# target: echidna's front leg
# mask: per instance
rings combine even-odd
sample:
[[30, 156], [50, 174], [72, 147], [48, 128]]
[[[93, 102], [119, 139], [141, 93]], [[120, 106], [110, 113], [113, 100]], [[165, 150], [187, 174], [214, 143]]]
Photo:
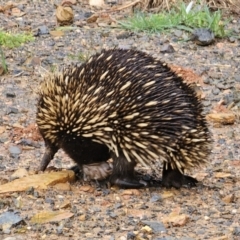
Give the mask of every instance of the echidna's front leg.
[[53, 158], [55, 154], [58, 150], [57, 148], [52, 146], [49, 144], [45, 142], [46, 148], [44, 155], [41, 162], [39, 170], [42, 171], [44, 171], [47, 167], [50, 162]]
[[168, 163], [164, 162], [163, 168], [162, 181], [162, 185], [166, 187], [172, 187], [179, 188], [184, 185], [191, 186], [196, 186], [196, 184], [198, 181], [194, 178], [183, 174], [177, 169], [172, 169], [171, 165]]
[[119, 187], [126, 188], [140, 188], [146, 186], [145, 184], [141, 182], [137, 179], [136, 178], [134, 173], [135, 173], [134, 169], [136, 165], [136, 162], [132, 160], [132, 162], [130, 162], [126, 159], [124, 155], [122, 154], [118, 157], [114, 154], [110, 154], [113, 156], [111, 156], [113, 160], [113, 171], [111, 176], [110, 177], [110, 183], [114, 185], [118, 185]]

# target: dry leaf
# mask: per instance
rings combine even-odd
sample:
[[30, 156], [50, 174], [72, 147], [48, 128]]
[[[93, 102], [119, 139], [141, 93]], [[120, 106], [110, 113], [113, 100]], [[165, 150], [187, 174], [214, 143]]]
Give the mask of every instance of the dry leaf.
[[25, 191], [31, 187], [32, 187], [36, 189], [47, 189], [48, 186], [53, 186], [58, 183], [70, 182], [74, 180], [75, 176], [74, 172], [69, 170], [66, 171], [46, 173], [34, 175], [27, 176], [20, 179], [17, 179], [11, 182], [1, 185], [0, 186], [0, 193], [4, 193], [15, 192]]
[[217, 178], [223, 178], [232, 177], [232, 174], [230, 173], [220, 172], [218, 172], [214, 174], [214, 177]]
[[86, 192], [93, 193], [95, 189], [89, 185], [86, 185], [82, 186], [78, 189], [81, 191]]
[[211, 113], [206, 116], [206, 118], [207, 120], [215, 123], [224, 124], [232, 124], [234, 123], [236, 118], [234, 113]]
[[72, 8], [69, 6], [61, 6], [59, 5], [56, 10], [56, 15], [57, 21], [61, 26], [64, 25], [70, 25], [73, 21], [74, 16]]
[[223, 202], [228, 203], [232, 203], [234, 199], [234, 194], [230, 194], [228, 195], [223, 198], [222, 199]]
[[95, 14], [91, 15], [87, 20], [86, 19], [87, 23], [92, 23], [96, 22], [99, 17], [99, 15], [98, 14]]
[[132, 195], [139, 196], [140, 195], [140, 191], [136, 189], [126, 189], [128, 190], [124, 190], [121, 194], [122, 196], [127, 195]]
[[71, 190], [71, 186], [69, 182], [65, 182], [67, 183], [59, 183], [53, 186], [54, 188], [55, 189], [65, 191], [70, 191]]
[[170, 191], [164, 191], [161, 196], [163, 199], [170, 198], [174, 196], [174, 193]]
[[50, 35], [54, 37], [60, 37], [64, 35], [64, 32], [63, 31], [59, 31], [55, 30], [57, 31], [50, 31]]
[[4, 74], [5, 71], [3, 67], [0, 65], [0, 76]]
[[67, 200], [68, 201], [66, 201], [62, 204], [61, 205], [59, 208], [62, 209], [70, 208], [71, 206], [71, 202]]
[[58, 222], [64, 219], [66, 219], [71, 217], [75, 214], [68, 211], [59, 211], [55, 212], [46, 211], [42, 212], [41, 212], [35, 215], [31, 218], [31, 222], [34, 223], [41, 224], [51, 222]]

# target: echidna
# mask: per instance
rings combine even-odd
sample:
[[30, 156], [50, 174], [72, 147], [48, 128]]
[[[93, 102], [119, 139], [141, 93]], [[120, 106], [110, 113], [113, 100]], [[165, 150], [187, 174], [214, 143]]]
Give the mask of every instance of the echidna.
[[38, 104], [36, 120], [40, 131], [45, 141], [46, 151], [41, 163], [40, 170], [44, 171], [58, 149], [62, 148], [80, 167], [84, 164], [88, 164], [106, 161], [111, 157], [113, 161], [113, 169], [109, 182], [125, 187], [141, 187], [143, 184], [135, 178], [134, 169], [137, 163], [150, 167], [154, 166], [154, 162], [161, 158], [163, 162], [163, 186], [173, 186], [178, 188], [184, 184], [195, 184], [196, 180], [191, 177], [184, 175], [184, 170], [205, 163], [210, 152], [210, 136], [203, 112], [202, 106], [193, 89], [185, 83], [181, 77], [176, 75], [166, 64], [141, 51], [114, 49], [112, 50], [105, 50], [93, 56], [85, 63], [79, 67], [75, 66], [66, 68], [62, 73], [56, 73], [46, 78], [41, 85], [40, 96]]

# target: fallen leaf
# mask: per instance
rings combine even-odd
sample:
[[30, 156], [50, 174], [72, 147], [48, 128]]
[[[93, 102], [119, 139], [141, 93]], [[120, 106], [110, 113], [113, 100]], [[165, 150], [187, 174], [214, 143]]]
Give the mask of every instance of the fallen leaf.
[[195, 178], [200, 181], [203, 181], [208, 175], [208, 173], [204, 172], [199, 172], [197, 173], [196, 173], [192, 176]]
[[161, 196], [163, 199], [170, 198], [174, 196], [174, 193], [170, 191], [163, 191], [163, 194], [162, 192]]
[[230, 173], [220, 172], [218, 172], [214, 174], [214, 177], [217, 178], [223, 178], [232, 177], [232, 174]]
[[95, 189], [89, 185], [83, 185], [85, 186], [81, 186], [79, 189], [80, 191], [92, 193], [96, 190]]
[[99, 17], [99, 15], [98, 14], [94, 14], [90, 16], [86, 21], [88, 23], [92, 23], [96, 22]]
[[54, 37], [60, 37], [64, 35], [64, 32], [62, 31], [50, 31], [50, 35]]
[[195, 73], [192, 69], [188, 68], [185, 68], [181, 66], [170, 64], [169, 65], [169, 66], [173, 72], [174, 71], [177, 75], [181, 76], [184, 80], [185, 81], [190, 84], [195, 83], [200, 84], [200, 86], [204, 86], [203, 80], [202, 77]]
[[69, 182], [65, 182], [67, 183], [59, 183], [53, 186], [54, 189], [65, 191], [70, 191], [71, 190], [71, 186]]
[[69, 170], [65, 170], [67, 171], [56, 172], [52, 172], [34, 175], [27, 176], [2, 185], [0, 185], [0, 193], [18, 192], [25, 191], [31, 187], [35, 188], [36, 189], [46, 189], [50, 186], [54, 186], [58, 183], [70, 182], [74, 180], [75, 176], [74, 172]]
[[64, 25], [70, 25], [73, 21], [74, 16], [72, 8], [69, 6], [59, 6], [61, 5], [57, 6], [56, 13], [57, 23], [58, 21], [59, 25], [63, 26]]
[[0, 76], [4, 74], [5, 71], [3, 67], [2, 66], [1, 64], [0, 67]]
[[71, 217], [75, 214], [68, 211], [55, 211], [57, 212], [43, 211], [45, 212], [41, 212], [35, 215], [31, 218], [31, 222], [34, 223], [41, 224], [51, 222], [58, 222], [64, 219], [72, 218]]
[[207, 120], [215, 123], [224, 124], [233, 124], [235, 121], [236, 117], [234, 113], [209, 113], [211, 114], [207, 114], [206, 118]]
[[59, 208], [62, 209], [70, 208], [71, 206], [71, 202], [67, 200], [68, 201], [66, 201], [62, 204], [61, 205]]
[[140, 191], [136, 189], [128, 189], [124, 190], [121, 194], [122, 196], [127, 195], [132, 195], [139, 196], [140, 195]]
[[223, 202], [228, 203], [232, 203], [234, 199], [234, 194], [230, 194], [228, 195], [223, 198], [222, 199]]

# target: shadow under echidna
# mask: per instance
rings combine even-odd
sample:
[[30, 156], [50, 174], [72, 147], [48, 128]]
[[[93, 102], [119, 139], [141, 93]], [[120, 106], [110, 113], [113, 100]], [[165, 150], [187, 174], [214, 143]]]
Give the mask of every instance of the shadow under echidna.
[[113, 49], [115, 50], [105, 50], [93, 56], [85, 63], [79, 67], [75, 66], [64, 69], [62, 73], [57, 73], [47, 76], [41, 85], [40, 95], [38, 103], [36, 120], [41, 134], [45, 140], [46, 150], [41, 163], [40, 170], [44, 171], [60, 147], [77, 163], [80, 168], [85, 164], [92, 164], [104, 162], [112, 158], [113, 162], [113, 168], [110, 177], [110, 182], [125, 188], [136, 188], [144, 186], [144, 183], [136, 178], [134, 169], [137, 163], [154, 168], [156, 161], [162, 160], [163, 164], [162, 185], [168, 187], [174, 187], [178, 188], [186, 184], [193, 185], [198, 181], [191, 177], [184, 175], [184, 170], [201, 165], [206, 162], [210, 152], [211, 140], [200, 100], [197, 97], [193, 89], [189, 86], [164, 63], [143, 52], [131, 50]]

